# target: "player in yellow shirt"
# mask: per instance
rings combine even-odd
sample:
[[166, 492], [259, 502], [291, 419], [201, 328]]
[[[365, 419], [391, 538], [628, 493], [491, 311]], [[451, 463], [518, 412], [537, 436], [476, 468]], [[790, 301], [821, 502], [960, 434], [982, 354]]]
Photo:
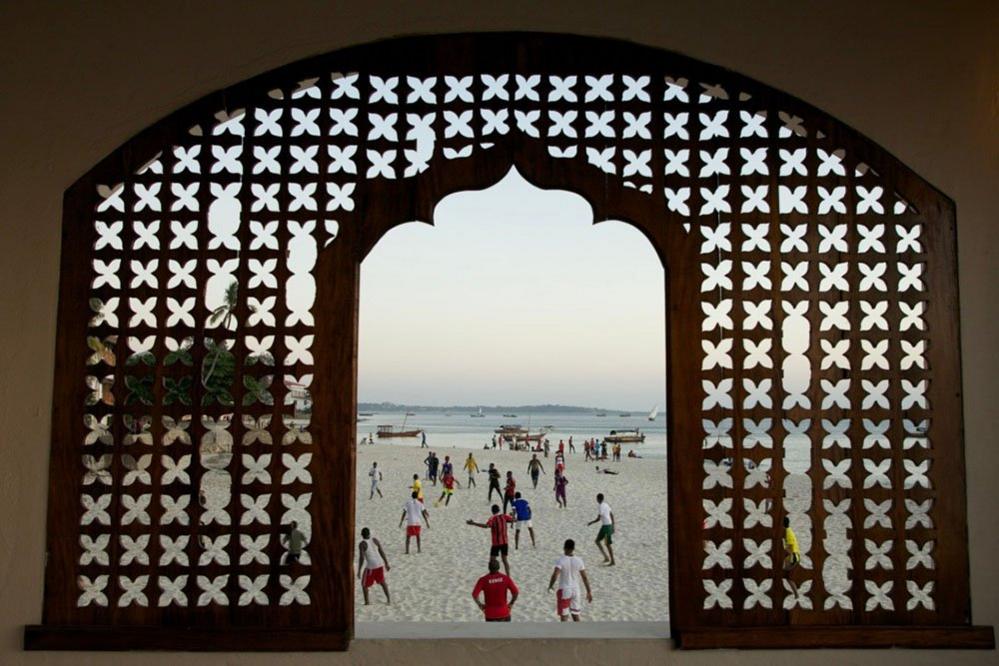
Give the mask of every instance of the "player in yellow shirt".
[[468, 487], [470, 488], [476, 485], [474, 475], [478, 473], [479, 471], [478, 465], [471, 452], [470, 452], [464, 464], [463, 469], [468, 471]]
[[412, 493], [416, 493], [416, 500], [422, 504], [424, 503], [424, 497], [422, 489], [422, 484], [419, 478], [419, 474], [413, 474], [413, 482], [410, 489]]
[[786, 515], [783, 519], [784, 532], [783, 545], [784, 549], [787, 553], [783, 561], [783, 569], [786, 575], [787, 581], [791, 587], [796, 597], [798, 596], [798, 589], [791, 577], [791, 572], [799, 565], [801, 558], [801, 554], [797, 538], [793, 530], [790, 526], [790, 520]]

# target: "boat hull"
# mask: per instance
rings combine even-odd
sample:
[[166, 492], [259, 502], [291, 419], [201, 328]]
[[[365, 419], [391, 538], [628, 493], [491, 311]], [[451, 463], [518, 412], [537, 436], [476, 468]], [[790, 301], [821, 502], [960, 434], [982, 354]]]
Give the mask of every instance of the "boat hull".
[[611, 443], [631, 443], [635, 444], [639, 443], [643, 443], [645, 439], [645, 434], [641, 435], [609, 435], [604, 438], [604, 441]]

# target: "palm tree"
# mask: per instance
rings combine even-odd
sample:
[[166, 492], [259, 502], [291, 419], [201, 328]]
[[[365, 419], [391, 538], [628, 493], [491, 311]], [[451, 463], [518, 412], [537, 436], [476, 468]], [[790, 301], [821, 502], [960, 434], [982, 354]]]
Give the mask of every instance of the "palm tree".
[[[235, 317], [238, 295], [238, 282], [234, 279], [226, 289], [223, 302], [210, 313], [208, 320], [210, 326], [216, 326], [221, 322], [223, 330], [228, 331]], [[211, 348], [202, 363], [202, 371], [201, 382], [204, 389], [209, 389], [209, 381], [212, 377], [216, 369], [221, 355], [226, 352], [224, 340], [221, 344], [211, 341]], [[211, 357], [211, 365], [206, 374], [204, 370], [205, 364]]]

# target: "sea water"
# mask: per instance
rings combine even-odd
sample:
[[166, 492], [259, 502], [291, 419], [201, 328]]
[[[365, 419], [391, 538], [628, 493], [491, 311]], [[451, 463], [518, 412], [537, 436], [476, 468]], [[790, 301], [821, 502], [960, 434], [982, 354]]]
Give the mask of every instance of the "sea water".
[[482, 417], [474, 417], [469, 413], [421, 411], [408, 417], [402, 412], [375, 412], [369, 417], [360, 417], [357, 426], [358, 441], [365, 437], [373, 437], [376, 442], [420, 447], [421, 437], [380, 439], [375, 435], [379, 425], [390, 425], [397, 429], [421, 429], [426, 432], [427, 446], [436, 449], [458, 448], [465, 449], [481, 449], [491, 442], [496, 430], [502, 425], [520, 425], [534, 434], [542, 427], [548, 430], [546, 436], [553, 450], [557, 448], [559, 440], [564, 440], [567, 449], [570, 435], [577, 453], [582, 453], [582, 441], [594, 438], [604, 439], [613, 430], [619, 431], [637, 428], [647, 436], [641, 444], [622, 444], [624, 456], [630, 448], [643, 457], [666, 458], [666, 418], [660, 413], [655, 421], [649, 421], [646, 412], [625, 417], [613, 412], [601, 417], [592, 414], [573, 412], [546, 412], [535, 414], [518, 413], [515, 418], [504, 417], [499, 413], [485, 412]]
[[[623, 455], [633, 448], [639, 456], [651, 458], [665, 458], [667, 454], [666, 417], [660, 413], [655, 421], [649, 421], [646, 414], [634, 414], [625, 417], [613, 412], [601, 417], [592, 414], [573, 412], [546, 412], [534, 415], [520, 414], [513, 418], [487, 412], [481, 417], [473, 417], [469, 413], [421, 411], [407, 417], [404, 412], [375, 412], [369, 417], [360, 417], [357, 426], [357, 442], [368, 436], [377, 442], [419, 447], [421, 440], [420, 436], [380, 439], [375, 435], [379, 425], [390, 425], [397, 429], [421, 429], [426, 432], [427, 446], [436, 449], [458, 448], [463, 449], [481, 449], [491, 442], [496, 430], [502, 425], [519, 425], [536, 434], [540, 428], [548, 428], [547, 436], [554, 450], [562, 439], [567, 447], [570, 435], [578, 453], [582, 453], [582, 441], [593, 438], [602, 439], [614, 431], [636, 429], [647, 436], [645, 441], [637, 444], [623, 443]], [[812, 444], [808, 435], [788, 434], [783, 437], [782, 447], [785, 469], [790, 472], [807, 473], [810, 463]], [[713, 442], [731, 453], [731, 440], [727, 437], [705, 439], [705, 449]], [[764, 436], [758, 445], [769, 450], [772, 444], [769, 437]]]

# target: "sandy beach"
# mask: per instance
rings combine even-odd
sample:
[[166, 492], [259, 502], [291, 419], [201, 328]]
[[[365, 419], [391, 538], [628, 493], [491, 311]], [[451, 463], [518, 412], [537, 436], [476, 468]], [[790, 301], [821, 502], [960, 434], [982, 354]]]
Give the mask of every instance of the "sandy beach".
[[[493, 461], [503, 474], [512, 469], [522, 495], [531, 503], [537, 548], [531, 547], [529, 534], [522, 530], [519, 550], [513, 550], [513, 528], [510, 532], [510, 574], [522, 591], [513, 612], [513, 621], [556, 621], [554, 593], [547, 591], [548, 581], [565, 539], [572, 538], [577, 542], [576, 554], [584, 558], [593, 590], [593, 603], [584, 606], [583, 621], [668, 621], [666, 506], [666, 461], [662, 459], [625, 459], [619, 463], [605, 463], [619, 475], [596, 473], [594, 463], [584, 463], [580, 445], [576, 453], [567, 455], [568, 509], [557, 507], [553, 490], [554, 457], [539, 456], [546, 470], [535, 491], [527, 474], [528, 452], [472, 450], [482, 471]], [[393, 603], [387, 606], [379, 586], [371, 587], [371, 604], [365, 607], [359, 583], [355, 600], [357, 621], [482, 621], [482, 615], [470, 597], [476, 579], [486, 572], [490, 542], [489, 531], [464, 524], [469, 518], [482, 523], [490, 516], [487, 474], [477, 474], [477, 488], [466, 488], [467, 474], [460, 469], [470, 449], [433, 447], [441, 459], [450, 454], [461, 488], [456, 490], [449, 506], [433, 507], [442, 489], [424, 481], [431, 528], [423, 530], [422, 553], [404, 554], [405, 530], [398, 525], [414, 472], [424, 479], [427, 449], [379, 444], [358, 447], [356, 539], [365, 526], [382, 542], [392, 568], [387, 577]], [[606, 567], [594, 542], [599, 525], [585, 525], [597, 516], [596, 493], [602, 492], [613, 509], [616, 525], [614, 544], [617, 565]], [[368, 473], [374, 460], [385, 475], [381, 485], [384, 498], [368, 499], [370, 484]]]

